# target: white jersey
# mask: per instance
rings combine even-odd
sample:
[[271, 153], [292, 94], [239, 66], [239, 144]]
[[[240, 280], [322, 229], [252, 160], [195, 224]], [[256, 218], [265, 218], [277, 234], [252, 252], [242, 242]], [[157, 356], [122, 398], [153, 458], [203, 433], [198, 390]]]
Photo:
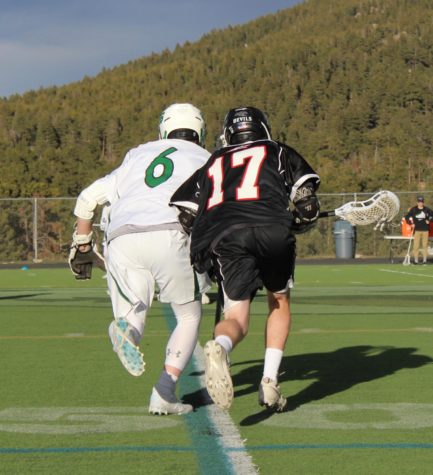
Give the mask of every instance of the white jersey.
[[[109, 238], [120, 228], [127, 226], [144, 228], [178, 222], [176, 208], [169, 206], [170, 198], [179, 186], [199, 168], [205, 164], [211, 154], [204, 149], [192, 142], [176, 139], [165, 139], [146, 143], [130, 150], [126, 155], [122, 164], [111, 173], [93, 183], [81, 193], [81, 203], [87, 202], [92, 210], [97, 206], [108, 202], [111, 204], [107, 233]], [[76, 206], [75, 215], [81, 217]]]

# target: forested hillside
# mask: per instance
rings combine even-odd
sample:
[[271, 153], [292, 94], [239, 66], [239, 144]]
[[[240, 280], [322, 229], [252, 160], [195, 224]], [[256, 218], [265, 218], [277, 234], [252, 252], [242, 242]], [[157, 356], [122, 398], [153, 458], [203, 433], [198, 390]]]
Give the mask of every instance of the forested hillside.
[[322, 176], [321, 191], [372, 191], [382, 188], [413, 190], [433, 187], [433, 39], [432, 0], [310, 0], [297, 6], [240, 26], [210, 32], [199, 41], [136, 60], [63, 87], [52, 87], [0, 100], [0, 197], [41, 196], [74, 196], [94, 179], [119, 164], [128, 149], [144, 141], [156, 138], [158, 117], [162, 109], [171, 103], [189, 101], [202, 108], [208, 124], [207, 148], [213, 149], [225, 113], [229, 108], [240, 105], [255, 105], [268, 113], [275, 138], [289, 143], [306, 157]]

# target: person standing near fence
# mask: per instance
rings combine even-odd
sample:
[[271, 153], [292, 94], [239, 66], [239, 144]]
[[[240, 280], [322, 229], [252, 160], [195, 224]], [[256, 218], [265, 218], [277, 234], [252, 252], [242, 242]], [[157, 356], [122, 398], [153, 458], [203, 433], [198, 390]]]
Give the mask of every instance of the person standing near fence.
[[210, 155], [204, 148], [205, 124], [200, 110], [190, 104], [173, 104], [162, 113], [159, 126], [159, 140], [140, 145], [127, 153], [122, 164], [111, 173], [97, 180], [80, 193], [74, 211], [77, 221], [69, 258], [71, 269], [77, 279], [90, 279], [93, 260], [92, 221], [96, 207], [110, 203], [109, 217], [105, 232], [106, 242], [104, 254], [114, 318], [109, 327], [109, 334], [113, 348], [126, 370], [134, 376], [140, 376], [144, 371], [143, 356], [138, 346], [143, 336], [147, 314], [152, 304], [156, 285], [159, 290], [159, 301], [170, 304], [177, 322], [165, 348], [165, 365], [152, 391], [148, 412], [155, 414], [185, 414], [194, 410], [191, 405], [180, 402], [175, 395], [176, 383], [187, 364], [196, 346], [201, 315], [201, 304], [195, 275], [189, 258], [189, 238], [179, 222], [183, 218], [168, 204], [172, 194], [188, 177], [205, 163]]
[[412, 226], [413, 238], [413, 254], [414, 264], [419, 264], [419, 255], [421, 250], [423, 260], [422, 263], [427, 264], [429, 227], [431, 221], [433, 221], [433, 211], [424, 205], [424, 196], [417, 196], [417, 205], [411, 208], [408, 212], [405, 217], [406, 222]]

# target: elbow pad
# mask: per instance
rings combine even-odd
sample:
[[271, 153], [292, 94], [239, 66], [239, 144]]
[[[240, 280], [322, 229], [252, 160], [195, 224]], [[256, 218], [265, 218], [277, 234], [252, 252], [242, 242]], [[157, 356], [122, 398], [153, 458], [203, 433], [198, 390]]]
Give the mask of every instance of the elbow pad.
[[82, 191], [78, 197], [74, 211], [75, 216], [84, 219], [91, 220], [93, 217], [95, 208], [99, 205], [107, 203], [108, 199], [106, 195], [106, 190], [105, 181], [102, 179], [96, 181], [91, 185]]
[[94, 210], [97, 206], [97, 202], [89, 196], [88, 197], [84, 191], [78, 197], [74, 210], [74, 215], [80, 218], [88, 220], [92, 219], [94, 214]]

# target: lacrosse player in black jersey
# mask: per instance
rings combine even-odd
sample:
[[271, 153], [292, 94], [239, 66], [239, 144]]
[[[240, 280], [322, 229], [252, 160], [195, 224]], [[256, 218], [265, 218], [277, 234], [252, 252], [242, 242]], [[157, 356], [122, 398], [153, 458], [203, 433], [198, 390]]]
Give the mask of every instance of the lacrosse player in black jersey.
[[259, 404], [278, 412], [285, 410], [287, 402], [281, 393], [278, 383], [278, 374], [291, 322], [289, 290], [293, 285], [295, 262], [295, 232], [301, 232], [314, 224], [319, 214], [319, 203], [315, 193], [319, 185], [319, 177], [307, 162], [293, 148], [273, 140], [267, 118], [263, 112], [253, 107], [241, 107], [230, 110], [225, 117], [221, 139], [224, 146], [213, 153], [208, 162], [180, 187], [172, 197], [171, 203], [180, 209], [180, 221], [191, 233], [191, 261], [198, 272], [208, 271], [215, 276], [223, 296], [224, 319], [217, 324], [214, 331], [215, 339], [207, 342], [204, 348], [206, 365], [206, 387], [215, 404], [226, 410], [232, 405], [233, 387], [229, 369], [228, 355], [249, 331], [250, 305], [258, 289], [266, 287], [269, 310], [265, 333], [265, 352], [263, 377], [259, 386]]

